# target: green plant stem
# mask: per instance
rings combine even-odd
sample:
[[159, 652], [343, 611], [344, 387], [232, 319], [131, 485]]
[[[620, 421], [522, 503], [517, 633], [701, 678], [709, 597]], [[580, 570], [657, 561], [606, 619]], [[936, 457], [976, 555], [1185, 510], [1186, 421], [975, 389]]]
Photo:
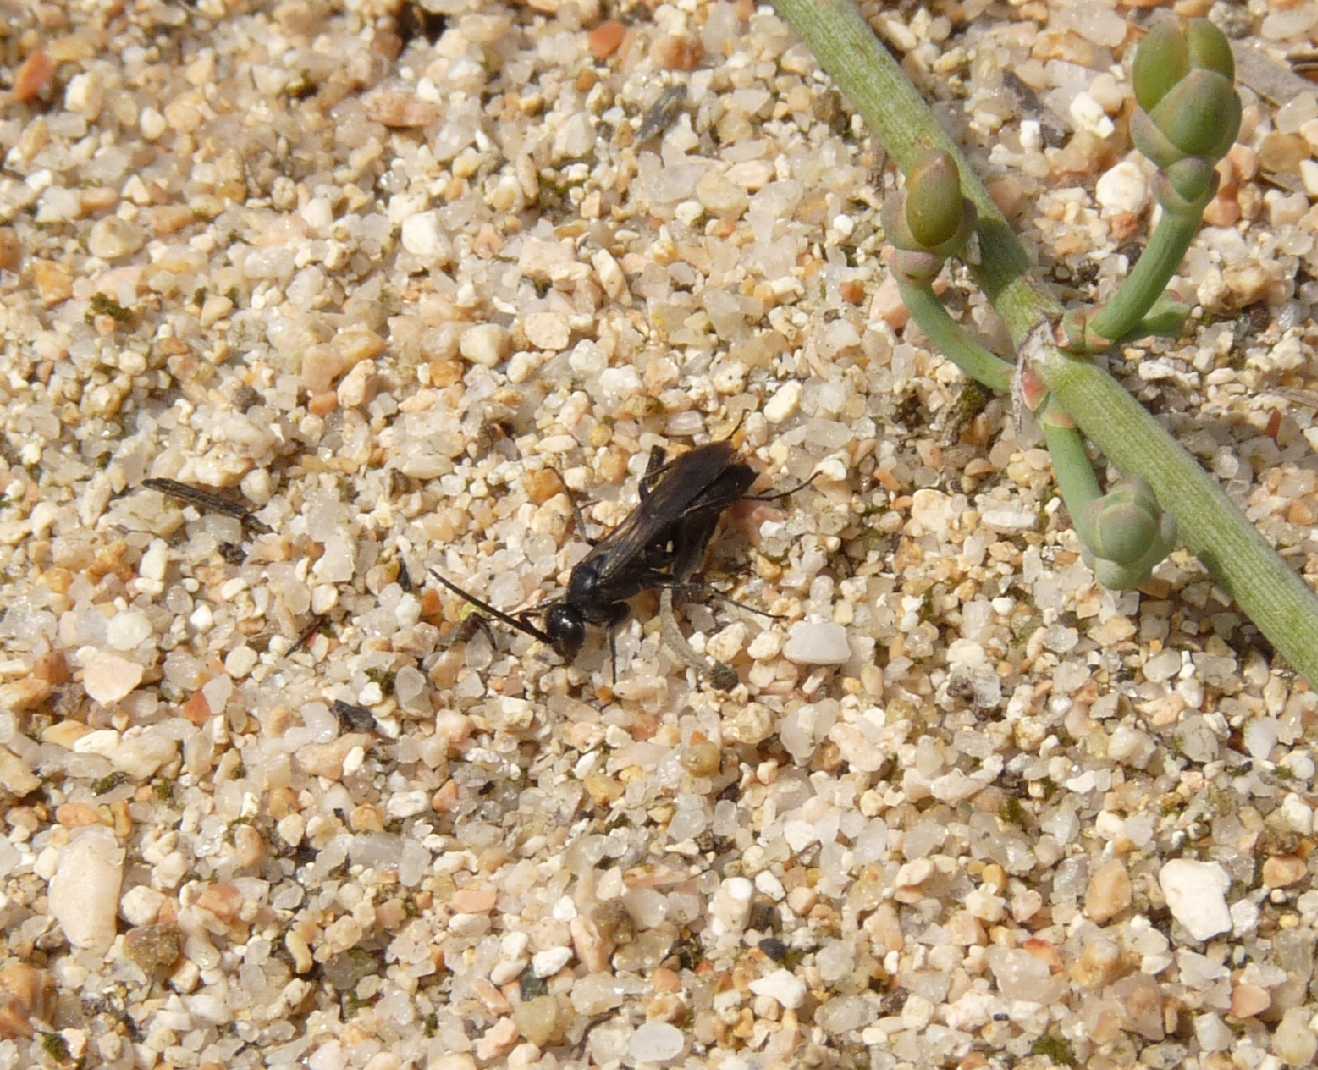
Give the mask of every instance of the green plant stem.
[[922, 98], [890, 54], [879, 43], [851, 0], [775, 0], [775, 7], [808, 44], [820, 64], [856, 108], [904, 174], [934, 150], [948, 151], [957, 163], [964, 195], [976, 205], [980, 258], [973, 268], [976, 280], [1006, 324], [1013, 341], [1019, 345], [1038, 322], [1060, 316], [1061, 308], [1053, 296], [1030, 281], [1028, 255], [959, 147], [938, 124]]
[[1189, 307], [1164, 293], [1130, 333], [1116, 340], [1122, 342], [1153, 336], [1176, 338], [1181, 334], [1191, 311]]
[[1089, 545], [1088, 532], [1087, 507], [1103, 494], [1088, 456], [1084, 438], [1075, 428], [1054, 423], [1046, 411], [1040, 423], [1045, 443], [1049, 451], [1058, 485], [1078, 535], [1085, 544]]
[[[1069, 358], [1051, 345], [1037, 347], [1036, 368], [1052, 393], [1085, 434], [1123, 473], [1145, 477], [1163, 507], [1174, 515], [1183, 538], [1225, 590], [1296, 669], [1318, 685], [1318, 598], [1270, 547], [1218, 485], [1147, 411], [1091, 360]], [[980, 260], [972, 269], [1019, 347], [1042, 324], [1055, 324], [1061, 306], [1028, 273], [1028, 261], [1023, 249], [972, 170], [893, 59], [878, 43], [851, 0], [775, 0], [776, 9], [803, 38], [825, 70], [866, 120], [872, 132], [905, 171], [932, 147], [950, 151], [958, 163], [964, 192], [979, 210]]]
[[1176, 517], [1181, 540], [1204, 564], [1224, 591], [1231, 596], [1289, 662], [1312, 682], [1318, 682], [1318, 599], [1302, 578], [1286, 564], [1217, 483], [1195, 461], [1193, 457], [1116, 382], [1090, 360], [1072, 358], [1053, 349], [1040, 370], [1045, 380], [1071, 414], [1084, 413], [1081, 428], [1121, 472], [1141, 475], [1150, 483], [1161, 506]]
[[950, 315], [930, 286], [911, 282], [898, 277], [898, 286], [908, 310], [920, 328], [946, 357], [954, 363], [968, 376], [999, 393], [1007, 393], [1011, 391], [1014, 366], [994, 354], [972, 338]]
[[1094, 314], [1088, 325], [1090, 331], [1106, 339], [1119, 340], [1135, 332], [1146, 315], [1164, 293], [1167, 285], [1178, 270], [1202, 222], [1202, 213], [1194, 211], [1172, 211], [1165, 208], [1147, 246], [1131, 272], [1122, 282], [1109, 302]]

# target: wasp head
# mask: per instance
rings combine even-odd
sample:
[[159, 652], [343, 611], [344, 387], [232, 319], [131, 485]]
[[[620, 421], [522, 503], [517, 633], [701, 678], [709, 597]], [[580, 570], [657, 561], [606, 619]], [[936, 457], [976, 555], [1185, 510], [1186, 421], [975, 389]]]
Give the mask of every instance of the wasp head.
[[585, 636], [585, 621], [579, 609], [570, 603], [558, 603], [549, 608], [545, 617], [545, 630], [556, 653], [566, 662], [571, 663], [582, 647]]

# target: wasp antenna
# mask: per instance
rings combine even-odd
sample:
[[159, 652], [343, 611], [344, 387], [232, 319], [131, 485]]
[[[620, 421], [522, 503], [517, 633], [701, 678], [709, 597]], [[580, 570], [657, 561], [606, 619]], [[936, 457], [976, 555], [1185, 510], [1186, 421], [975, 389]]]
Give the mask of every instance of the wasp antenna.
[[742, 500], [769, 502], [787, 497], [811, 485], [820, 473], [815, 471], [811, 476], [797, 485], [788, 489], [764, 495], [744, 495]]
[[431, 568], [429, 573], [445, 587], [475, 607], [513, 628], [540, 640], [548, 645], [553, 646], [553, 640], [545, 631], [494, 607], [467, 592]]

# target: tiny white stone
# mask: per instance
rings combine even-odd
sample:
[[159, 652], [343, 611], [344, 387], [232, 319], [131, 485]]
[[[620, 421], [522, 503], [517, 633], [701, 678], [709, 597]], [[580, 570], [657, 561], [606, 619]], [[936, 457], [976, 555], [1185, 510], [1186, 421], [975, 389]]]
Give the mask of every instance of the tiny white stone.
[[214, 621], [214, 616], [209, 606], [203, 602], [199, 602], [189, 616], [189, 623], [197, 632], [208, 632]]
[[1109, 118], [1100, 104], [1087, 92], [1082, 92], [1073, 99], [1070, 109], [1070, 116], [1077, 129], [1085, 130], [1102, 139], [1111, 135], [1115, 128], [1113, 121]]
[[313, 567], [314, 574], [327, 583], [343, 583], [352, 579], [355, 568], [355, 545], [344, 534], [337, 532], [324, 538], [324, 551]]
[[1202, 941], [1232, 929], [1232, 917], [1226, 901], [1226, 893], [1230, 885], [1230, 877], [1220, 864], [1178, 859], [1165, 863], [1159, 873], [1159, 883], [1171, 914], [1189, 933], [1194, 940]]
[[619, 403], [641, 393], [642, 387], [640, 376], [632, 366], [605, 368], [599, 375], [600, 390], [606, 402]]
[[257, 662], [257, 655], [251, 648], [245, 645], [241, 645], [230, 651], [224, 662], [225, 671], [230, 677], [239, 678], [246, 676], [255, 666]]
[[1058, 990], [1058, 982], [1051, 977], [1048, 965], [1025, 950], [991, 945], [987, 952], [986, 960], [1003, 998], [1010, 1000], [1020, 1000], [1043, 1004], [1055, 996]]
[[1038, 524], [1038, 517], [1036, 513], [1028, 511], [1005, 508], [985, 510], [981, 516], [982, 523], [989, 528], [1006, 531], [1031, 531], [1036, 529]]
[[813, 823], [797, 819], [790, 819], [784, 823], [783, 835], [788, 845], [797, 854], [816, 839]]
[[758, 190], [770, 182], [774, 176], [773, 164], [766, 159], [742, 161], [731, 166], [727, 172], [728, 179], [750, 191]]
[[711, 911], [723, 931], [738, 930], [745, 927], [749, 917], [750, 903], [755, 888], [749, 879], [740, 877], [726, 878], [720, 886], [711, 904]]
[[550, 977], [558, 973], [573, 957], [573, 952], [571, 948], [564, 946], [550, 948], [536, 953], [532, 957], [532, 970], [535, 976], [541, 978]]
[[131, 650], [142, 644], [152, 633], [150, 622], [145, 613], [138, 610], [126, 610], [116, 614], [106, 623], [106, 639], [110, 646], [121, 651]]
[[650, 1021], [643, 1024], [633, 1033], [628, 1046], [628, 1051], [632, 1059], [644, 1063], [667, 1062], [680, 1056], [685, 1046], [685, 1040], [681, 1031], [671, 1024], [660, 1021]]
[[473, 326], [463, 331], [459, 341], [459, 351], [463, 357], [475, 363], [487, 366], [495, 366], [502, 360], [506, 350], [508, 333], [506, 329], [499, 324], [487, 323]]
[[157, 109], [149, 106], [144, 108], [139, 118], [139, 127], [145, 139], [152, 142], [164, 134], [167, 127], [164, 117]]
[[617, 261], [608, 250], [600, 249], [592, 256], [591, 261], [599, 281], [607, 296], [617, 299], [625, 287], [625, 277]]
[[71, 78], [65, 91], [64, 104], [67, 110], [81, 115], [90, 120], [94, 120], [99, 114], [103, 105], [104, 91], [100, 78], [95, 71], [80, 73]]
[[553, 155], [556, 160], [575, 159], [584, 156], [594, 146], [595, 134], [592, 115], [584, 111], [573, 113], [554, 130], [553, 145]]
[[1299, 1006], [1287, 1009], [1273, 1035], [1272, 1050], [1288, 1067], [1306, 1067], [1311, 1066], [1318, 1051], [1318, 1038], [1311, 1022], [1311, 1008]]
[[112, 831], [104, 826], [93, 824], [78, 831], [60, 853], [58, 867], [50, 882], [48, 892], [48, 909], [73, 947], [104, 952], [113, 943], [116, 930], [115, 920], [122, 881], [124, 853]]
[[780, 632], [773, 630], [767, 630], [757, 635], [748, 646], [747, 652], [752, 659], [759, 661], [766, 660], [776, 657], [781, 651], [784, 640]]
[[113, 259], [130, 255], [142, 247], [146, 240], [145, 230], [135, 224], [114, 216], [107, 216], [92, 224], [86, 240], [88, 249], [94, 256], [106, 259]]
[[319, 233], [328, 229], [333, 222], [333, 207], [327, 197], [313, 197], [301, 208], [299, 213], [306, 224], [314, 232]]
[[154, 922], [166, 898], [162, 893], [146, 885], [137, 885], [123, 894], [119, 907], [120, 916], [131, 925], [136, 926], [150, 924]]
[[788, 661], [802, 665], [842, 665], [850, 659], [851, 653], [845, 628], [833, 622], [806, 621], [793, 624], [784, 648], [784, 655]]
[[1280, 722], [1274, 718], [1257, 718], [1246, 722], [1243, 731], [1243, 741], [1248, 752], [1255, 761], [1268, 761], [1273, 748], [1277, 743], [1280, 733]]
[[921, 858], [903, 864], [899, 869], [895, 878], [896, 887], [917, 887], [932, 875], [933, 868], [928, 859]]
[[1207, 1052], [1223, 1051], [1229, 1048], [1233, 1039], [1233, 1034], [1217, 1013], [1207, 1013], [1195, 1017], [1193, 1021], [1196, 1037], [1202, 1049]]
[[912, 494], [910, 510], [912, 519], [921, 525], [927, 532], [946, 536], [950, 517], [951, 500], [949, 496], [933, 488], [920, 488]]
[[693, 226], [703, 214], [704, 210], [700, 202], [695, 200], [686, 200], [679, 203], [674, 210], [674, 216], [682, 223], [687, 226]]
[[489, 979], [495, 986], [500, 986], [514, 980], [524, 972], [527, 962], [525, 958], [499, 960], [491, 969]]
[[116, 729], [102, 729], [88, 732], [74, 741], [72, 749], [76, 753], [95, 754], [106, 758], [118, 746], [119, 734]]
[[400, 235], [403, 248], [409, 253], [425, 261], [443, 263], [449, 259], [451, 251], [449, 242], [442, 228], [438, 214], [432, 210], [413, 214], [403, 221]]
[[134, 690], [143, 678], [143, 667], [137, 663], [107, 652], [96, 651], [85, 661], [83, 684], [88, 696], [97, 702], [106, 705], [117, 702]]
[[566, 316], [557, 312], [536, 312], [527, 316], [524, 322], [524, 331], [529, 342], [538, 349], [550, 351], [561, 351], [567, 347], [570, 337], [570, 329]]
[[1243, 936], [1253, 931], [1257, 926], [1261, 912], [1258, 905], [1247, 899], [1241, 899], [1230, 905], [1230, 911], [1233, 935]]
[[1287, 795], [1280, 808], [1281, 813], [1286, 826], [1289, 830], [1302, 835], [1309, 835], [1313, 829], [1313, 811], [1300, 797], [1292, 793]]
[[803, 389], [800, 381], [792, 380], [780, 387], [764, 407], [763, 412], [766, 420], [773, 424], [781, 423], [794, 414], [799, 406]]
[[1095, 185], [1095, 198], [1105, 210], [1114, 213], [1138, 213], [1145, 207], [1148, 197], [1148, 185], [1140, 168], [1134, 161], [1128, 160], [1117, 164], [1102, 175]]
[[203, 695], [212, 713], [218, 716], [224, 711], [233, 691], [232, 681], [226, 676], [215, 676], [202, 686]]
[[786, 1009], [794, 1009], [800, 1006], [803, 1001], [807, 990], [805, 983], [786, 969], [779, 969], [761, 978], [751, 981], [749, 987], [757, 995], [767, 996], [774, 999]]
[[136, 780], [148, 779], [176, 756], [177, 743], [153, 728], [134, 727], [117, 739], [116, 744], [104, 753], [119, 771], [125, 773]]
[[979, 888], [972, 891], [965, 896], [965, 907], [972, 916], [990, 923], [998, 923], [1004, 914], [1005, 900], [983, 888]]
[[[27, 761], [0, 745], [0, 786], [15, 795], [24, 795], [39, 788], [41, 782], [33, 773]], [[0, 858], [9, 853], [4, 847], [0, 845]]]
[[1306, 192], [1311, 200], [1318, 197], [1318, 162], [1311, 159], [1304, 159], [1299, 162], [1299, 173]]
[[393, 818], [405, 819], [423, 812], [430, 807], [430, 794], [423, 789], [395, 793], [390, 797], [386, 805], [386, 814]]
[[735, 622], [710, 637], [706, 644], [706, 654], [722, 662], [731, 662], [744, 647], [748, 630], [744, 622]]

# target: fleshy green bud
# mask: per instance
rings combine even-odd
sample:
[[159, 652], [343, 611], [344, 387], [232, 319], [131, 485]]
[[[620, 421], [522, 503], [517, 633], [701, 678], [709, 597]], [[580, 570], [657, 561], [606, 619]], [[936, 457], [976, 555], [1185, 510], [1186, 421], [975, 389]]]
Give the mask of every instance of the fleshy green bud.
[[907, 179], [905, 215], [907, 224], [912, 235], [921, 246], [932, 249], [956, 236], [962, 227], [965, 214], [958, 170], [950, 154], [943, 152], [934, 155], [912, 169]]
[[1157, 534], [1161, 513], [1157, 502], [1146, 482], [1140, 479], [1121, 483], [1090, 505], [1088, 546], [1099, 557], [1124, 565], [1138, 560], [1148, 549]]
[[1224, 34], [1208, 20], [1200, 18], [1190, 20], [1183, 28], [1175, 19], [1168, 18], [1156, 24], [1138, 45], [1132, 66], [1132, 80], [1139, 106], [1151, 112], [1170, 90], [1193, 70], [1200, 69], [1216, 73], [1230, 82], [1234, 80], [1234, 61], [1230, 46]]
[[1151, 111], [1165, 95], [1190, 70], [1190, 51], [1186, 37], [1176, 20], [1169, 18], [1160, 21], [1151, 29], [1137, 47], [1132, 66], [1132, 80], [1138, 104], [1146, 111]]
[[[1240, 129], [1242, 105], [1233, 85], [1234, 63], [1229, 43], [1222, 32], [1205, 19], [1193, 19], [1183, 28], [1170, 18], [1154, 27], [1137, 48], [1132, 68], [1132, 81], [1140, 108], [1132, 118], [1131, 133], [1136, 146], [1163, 171], [1188, 157], [1200, 157], [1211, 164], [1226, 154]], [[1205, 203], [1202, 180], [1191, 171], [1172, 182], [1181, 200], [1194, 204]]]
[[885, 200], [881, 216], [887, 240], [899, 251], [894, 263], [895, 269], [915, 282], [927, 282], [936, 276], [946, 258], [960, 252], [973, 232], [977, 218], [975, 206], [961, 195], [959, 176], [955, 161], [948, 153], [930, 155], [912, 170], [903, 193]]
[[1214, 71], [1230, 81], [1234, 80], [1235, 68], [1234, 59], [1229, 42], [1221, 30], [1205, 18], [1196, 18], [1189, 21], [1185, 31], [1189, 54], [1190, 67]]
[[1221, 157], [1235, 140], [1241, 122], [1241, 102], [1230, 81], [1214, 71], [1199, 69], [1191, 71], [1165, 94], [1159, 102], [1148, 114], [1158, 128], [1183, 156], [1200, 156], [1215, 160]]
[[1205, 205], [1215, 194], [1219, 184], [1219, 177], [1213, 164], [1203, 157], [1188, 157], [1173, 164], [1164, 170], [1165, 178], [1176, 195], [1189, 204]]
[[1107, 494], [1091, 503], [1086, 511], [1081, 533], [1085, 559], [1103, 585], [1111, 589], [1131, 589], [1145, 582], [1156, 566], [1175, 546], [1176, 526], [1174, 516], [1162, 511], [1150, 487], [1142, 478], [1121, 482]]

